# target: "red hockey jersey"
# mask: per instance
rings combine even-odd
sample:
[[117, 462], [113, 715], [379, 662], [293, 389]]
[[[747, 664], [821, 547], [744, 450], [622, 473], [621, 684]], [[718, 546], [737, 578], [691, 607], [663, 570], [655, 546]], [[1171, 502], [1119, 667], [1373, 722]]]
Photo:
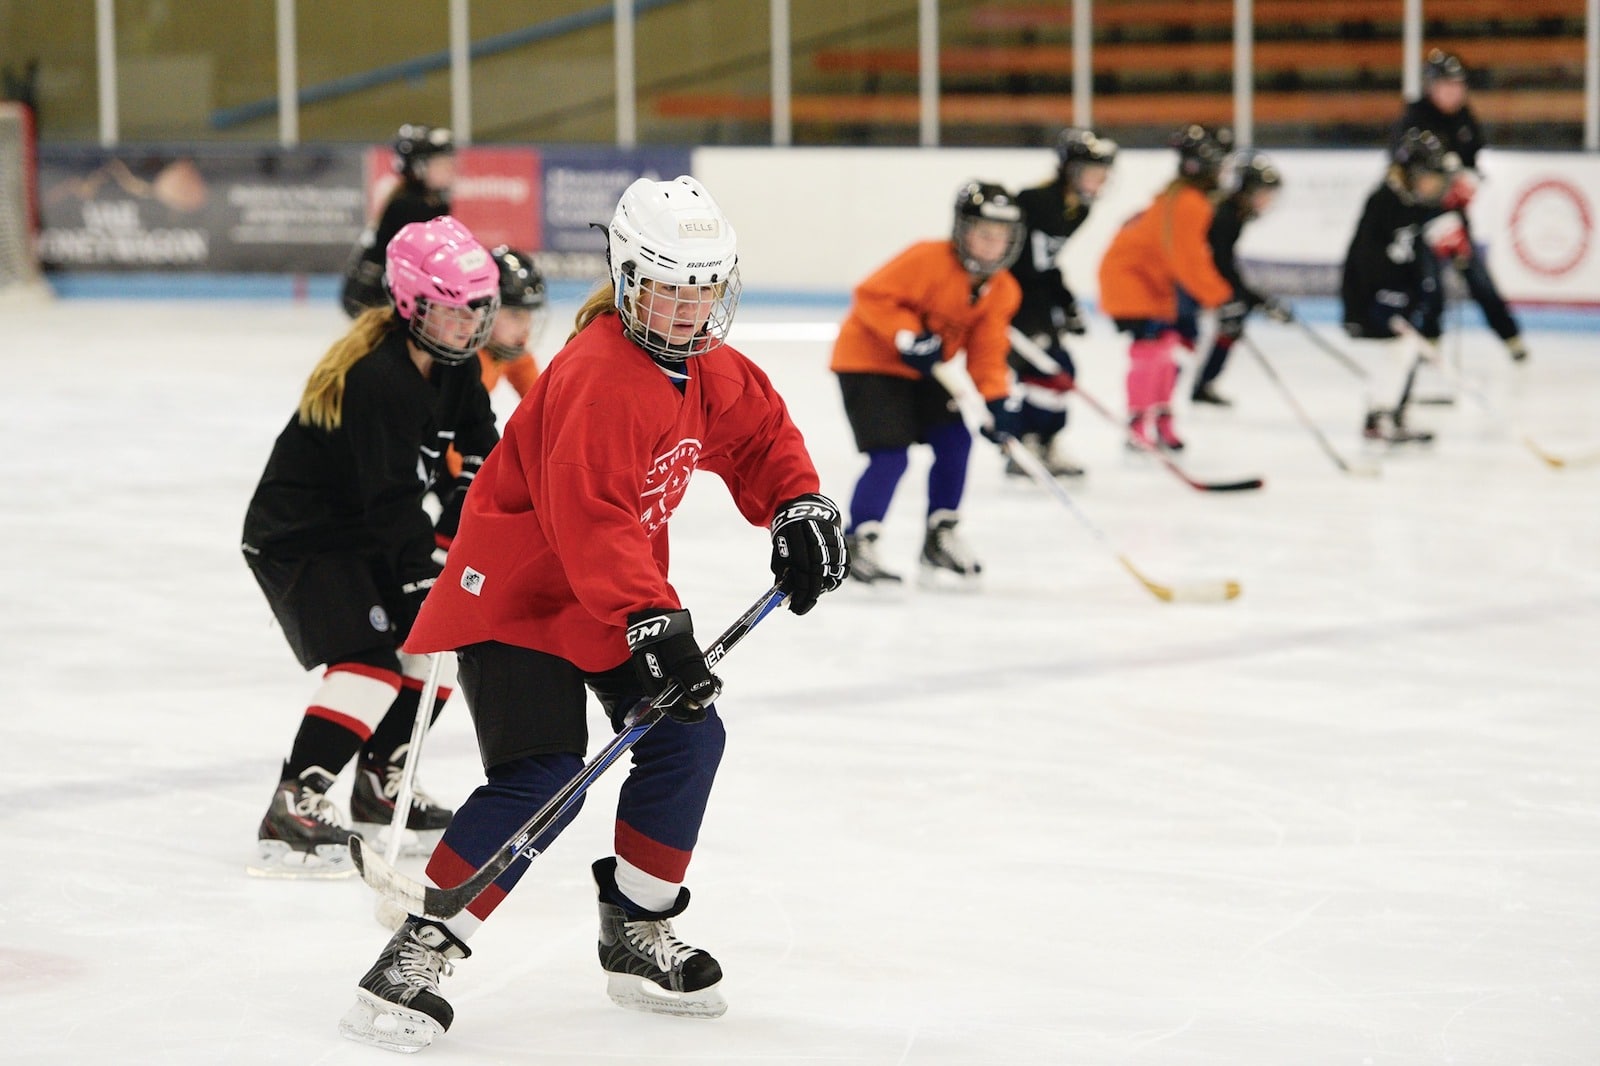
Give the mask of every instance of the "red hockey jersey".
[[697, 468], [720, 475], [742, 514], [753, 524], [767, 525], [780, 502], [820, 489], [818, 477], [798, 430], [764, 372], [726, 344], [692, 360], [684, 392], [623, 333], [618, 315], [604, 314], [589, 324], [556, 355], [512, 416], [472, 486], [445, 568], [425, 602], [404, 649], [416, 653], [440, 651], [491, 640], [562, 656], [586, 671], [608, 670], [628, 659], [625, 632], [627, 614], [647, 608], [682, 606], [668, 579], [668, 522]]

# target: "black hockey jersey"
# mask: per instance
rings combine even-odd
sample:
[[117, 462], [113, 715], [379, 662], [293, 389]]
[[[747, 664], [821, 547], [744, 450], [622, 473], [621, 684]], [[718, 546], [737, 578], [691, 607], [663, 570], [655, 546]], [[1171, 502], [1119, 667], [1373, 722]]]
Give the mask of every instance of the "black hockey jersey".
[[1369, 196], [1348, 249], [1343, 268], [1341, 291], [1344, 308], [1344, 321], [1368, 336], [1388, 336], [1387, 315], [1393, 313], [1409, 316], [1424, 303], [1429, 286], [1434, 284], [1433, 257], [1423, 243], [1422, 226], [1438, 209], [1405, 201], [1389, 181], [1385, 181]]
[[1445, 150], [1457, 153], [1464, 168], [1475, 169], [1478, 152], [1483, 146], [1481, 129], [1469, 105], [1465, 104], [1456, 112], [1448, 115], [1440, 111], [1429, 98], [1425, 97], [1409, 103], [1392, 132], [1389, 148], [1392, 153], [1407, 130], [1413, 128], [1434, 133]]
[[363, 232], [352, 249], [346, 266], [341, 292], [341, 304], [352, 319], [368, 308], [385, 306], [389, 301], [382, 284], [388, 244], [403, 226], [416, 222], [425, 222], [449, 213], [449, 202], [443, 193], [412, 183], [401, 183], [384, 207], [376, 226]]
[[243, 533], [246, 551], [281, 557], [347, 551], [383, 558], [401, 583], [436, 575], [434, 527], [421, 503], [425, 490], [442, 471], [444, 447], [453, 440], [462, 455], [484, 457], [498, 440], [493, 413], [474, 359], [458, 367], [435, 363], [425, 379], [410, 358], [404, 327], [392, 329], [371, 353], [350, 366], [344, 386], [341, 425], [332, 431], [301, 424], [296, 413], [280, 433], [247, 510]]
[[1233, 289], [1235, 299], [1243, 300], [1250, 309], [1263, 303], [1263, 297], [1245, 284], [1238, 268], [1235, 249], [1244, 225], [1254, 216], [1249, 216], [1239, 196], [1229, 196], [1217, 205], [1208, 233], [1213, 262], [1217, 270]]
[[1090, 207], [1075, 196], [1069, 207], [1065, 197], [1065, 184], [1058, 180], [1048, 184], [1020, 191], [1016, 199], [1023, 212], [1027, 234], [1023, 251], [1010, 270], [1022, 288], [1022, 302], [1012, 324], [1027, 334], [1049, 333], [1053, 335], [1057, 327], [1052, 312], [1056, 307], [1071, 312], [1076, 302], [1057, 263], [1058, 255], [1068, 239], [1084, 222]]

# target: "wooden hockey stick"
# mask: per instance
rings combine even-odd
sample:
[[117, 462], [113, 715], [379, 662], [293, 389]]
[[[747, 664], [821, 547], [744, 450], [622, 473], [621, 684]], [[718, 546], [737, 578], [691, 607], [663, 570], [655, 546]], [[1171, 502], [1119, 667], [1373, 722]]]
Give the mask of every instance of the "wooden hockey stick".
[[425, 680], [407, 751], [405, 764], [402, 769], [388, 838], [385, 843], [385, 861], [392, 866], [398, 859], [409, 815], [422, 743], [432, 718], [433, 706], [438, 688], [443, 653], [435, 653], [429, 656], [430, 664]]
[[[1115, 544], [1099, 525], [1092, 521], [1043, 463], [1026, 446], [1009, 434], [1000, 434], [1000, 444], [1005, 453], [1037, 483], [1052, 493], [1146, 590], [1163, 602], [1219, 603], [1237, 598], [1242, 591], [1240, 583], [1234, 580], [1193, 582], [1176, 585], [1161, 584], [1145, 576]], [[932, 374], [955, 399], [969, 424], [988, 424], [987, 412], [982, 410], [982, 400], [966, 374], [951, 363], [941, 362], [934, 366]]]
[[[448, 888], [428, 887], [400, 873], [382, 857], [363, 848], [359, 837], [351, 837], [350, 850], [352, 859], [369, 886], [411, 914], [443, 921], [463, 910], [521, 856], [536, 858], [540, 851], [533, 843], [570, 811], [587, 789], [665, 715], [662, 709], [683, 694], [676, 683], [652, 700], [641, 701], [625, 718], [622, 730], [507, 840], [484, 864], [458, 885]], [[713, 667], [757, 625], [788, 598], [776, 585], [767, 591], [704, 651], [708, 667]]]
[[[1165, 468], [1189, 486], [1199, 491], [1220, 492], [1247, 491], [1261, 489], [1265, 483], [1261, 477], [1255, 477], [1232, 481], [1210, 482], [1199, 480], [1191, 475], [1159, 448], [1131, 432], [1127, 424], [1107, 407], [1088, 393], [1074, 380], [1072, 392], [1098, 414], [1122, 430], [1126, 440], [1142, 451], [1154, 457]], [[1038, 370], [1047, 375], [1061, 374], [1065, 369], [1030, 338], [1015, 327], [1010, 327], [1009, 334], [1013, 349]]]
[[1321, 449], [1343, 473], [1350, 476], [1377, 477], [1382, 470], [1375, 464], [1368, 462], [1349, 462], [1332, 445], [1297, 400], [1264, 354], [1246, 335], [1240, 335], [1239, 341], [1253, 357], [1299, 421], [1311, 434]]

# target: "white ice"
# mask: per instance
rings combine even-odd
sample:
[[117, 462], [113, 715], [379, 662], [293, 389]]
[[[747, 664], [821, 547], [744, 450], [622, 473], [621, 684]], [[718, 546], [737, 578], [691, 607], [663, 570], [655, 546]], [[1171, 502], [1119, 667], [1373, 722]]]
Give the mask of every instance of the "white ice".
[[[1600, 467], [1549, 470], [1516, 437], [1571, 455], [1598, 447], [1595, 334], [1534, 332], [1529, 364], [1513, 369], [1487, 332], [1447, 341], [1495, 410], [1463, 402], [1414, 412], [1441, 435], [1435, 448], [1392, 458], [1372, 483], [1341, 476], [1246, 358], [1222, 379], [1237, 409], [1186, 413], [1189, 467], [1208, 477], [1265, 476], [1261, 493], [1201, 495], [1120, 448], [1116, 431], [1079, 408], [1069, 438], [1089, 477], [1071, 493], [1114, 545], [1155, 581], [1237, 578], [1245, 594], [1226, 606], [1166, 605], [1151, 597], [1054, 497], [1003, 479], [992, 447], [976, 444], [963, 527], [988, 567], [982, 593], [877, 599], [848, 587], [802, 618], [774, 615], [721, 666], [731, 741], [690, 877], [695, 899], [677, 931], [721, 958], [730, 1013], [711, 1024], [635, 1015], [610, 1005], [597, 964], [589, 862], [609, 851], [615, 770], [568, 834], [534, 866], [445, 985], [457, 1024], [422, 1057], [431, 1063], [625, 1064], [1348, 1066], [1594, 1066], [1600, 1044]], [[236, 550], [246, 499], [311, 365], [345, 322], [332, 306], [74, 301], [5, 313], [0, 342], [10, 460], [1, 509], [0, 726], [0, 1060], [19, 1063], [382, 1063], [385, 1053], [340, 1040], [334, 1025], [385, 937], [361, 883], [273, 883], [244, 876], [254, 832], [314, 681], [294, 663]], [[859, 469], [826, 360], [836, 309], [748, 303], [735, 336], [787, 395], [833, 495], [846, 501]], [[707, 635], [731, 620], [768, 585], [766, 534], [742, 523], [715, 478], [701, 479], [673, 524], [676, 583]], [[1296, 330], [1263, 323], [1252, 332], [1337, 447], [1358, 453], [1359, 384]], [[423, 779], [441, 800], [459, 803], [481, 773], [464, 707], [454, 704], [427, 744]], [[887, 558], [911, 571], [919, 544], [926, 458], [918, 456], [888, 518]], [[1120, 407], [1123, 347], [1101, 324], [1079, 359], [1086, 386]]]

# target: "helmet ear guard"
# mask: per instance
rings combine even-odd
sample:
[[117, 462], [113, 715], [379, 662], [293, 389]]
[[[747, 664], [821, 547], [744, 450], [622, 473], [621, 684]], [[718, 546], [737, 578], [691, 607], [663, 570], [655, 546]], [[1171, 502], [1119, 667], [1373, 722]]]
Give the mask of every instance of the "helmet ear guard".
[[399, 317], [406, 322], [410, 339], [436, 360], [453, 366], [470, 360], [487, 341], [499, 303], [499, 272], [494, 260], [478, 241], [453, 216], [445, 215], [428, 221], [408, 224], [397, 233], [386, 249], [385, 285]]

